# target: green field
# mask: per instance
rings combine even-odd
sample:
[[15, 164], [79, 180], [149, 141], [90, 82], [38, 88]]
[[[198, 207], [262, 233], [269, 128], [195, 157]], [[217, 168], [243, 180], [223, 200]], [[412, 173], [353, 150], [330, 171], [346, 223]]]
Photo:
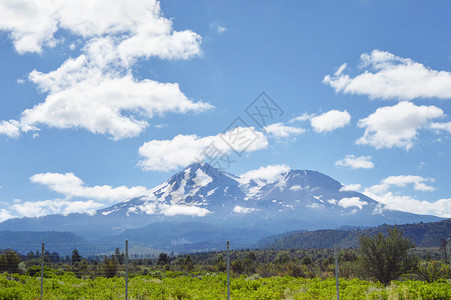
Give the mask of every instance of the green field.
[[[179, 272], [157, 272], [144, 276], [139, 276], [129, 279], [129, 299], [226, 299], [227, 289], [227, 279], [225, 273], [214, 273], [202, 275], [186, 275]], [[335, 278], [324, 279], [316, 278], [312, 279], [294, 278], [289, 276], [264, 278], [242, 276], [231, 279], [231, 299], [336, 299]], [[451, 280], [443, 280], [432, 283], [420, 281], [394, 281], [387, 287], [380, 284], [357, 279], [340, 279], [340, 299], [451, 299]], [[44, 279], [44, 299], [125, 299], [125, 279], [122, 277], [86, 279], [80, 279], [70, 274], [53, 275]], [[26, 275], [16, 275], [1, 274], [0, 279], [0, 299], [39, 299], [40, 293], [40, 276], [33, 277]]]

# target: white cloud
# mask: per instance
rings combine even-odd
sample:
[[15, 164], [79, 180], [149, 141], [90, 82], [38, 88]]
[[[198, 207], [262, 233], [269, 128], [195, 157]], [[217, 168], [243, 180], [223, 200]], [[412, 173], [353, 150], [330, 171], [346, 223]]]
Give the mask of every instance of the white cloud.
[[302, 187], [299, 185], [294, 185], [290, 187], [289, 190], [292, 191], [298, 191], [302, 190]]
[[13, 214], [12, 216], [9, 211], [5, 209], [0, 209], [0, 223], [9, 219], [14, 218]]
[[[171, 140], [154, 140], [144, 143], [139, 149], [139, 154], [144, 158], [138, 164], [145, 170], [156, 170], [167, 171], [187, 166], [194, 162], [202, 161], [209, 157], [222, 157], [222, 155], [229, 155], [233, 150], [224, 140], [231, 141], [227, 138], [232, 135], [239, 136], [232, 145], [237, 152], [251, 152], [266, 148], [268, 145], [267, 137], [262, 133], [257, 131], [252, 127], [237, 127], [225, 133], [214, 136], [200, 137], [196, 135], [177, 135]], [[250, 142], [241, 143], [242, 140]]]
[[144, 195], [148, 190], [142, 186], [137, 186], [129, 188], [124, 186], [113, 188], [107, 185], [89, 187], [85, 185], [83, 181], [72, 173], [67, 173], [63, 174], [57, 173], [42, 173], [34, 175], [30, 178], [31, 182], [45, 185], [52, 191], [65, 195], [69, 199], [73, 197], [77, 197], [95, 199], [110, 202], [118, 202]]
[[45, 0], [38, 0], [34, 1], [0, 1], [0, 30], [6, 31], [10, 32], [10, 38], [12, 39], [16, 49], [19, 53], [32, 52], [41, 52], [42, 45], [51, 46], [55, 44], [53, 34], [57, 29], [57, 19], [50, 17], [56, 10], [55, 1]]
[[227, 31], [227, 28], [223, 26], [218, 25], [216, 28], [218, 34], [220, 34], [220, 35]]
[[448, 131], [446, 132], [451, 133], [451, 122], [446, 122], [448, 123], [432, 123], [430, 124], [430, 128], [434, 130], [439, 130]]
[[401, 175], [399, 176], [390, 176], [386, 178], [381, 181], [381, 184], [384, 185], [388, 187], [390, 186], [405, 187], [409, 184], [413, 184], [415, 190], [424, 191], [431, 191], [435, 190], [435, 188], [431, 186], [426, 185], [425, 182], [432, 181], [433, 181], [433, 179], [425, 178], [421, 176], [405, 175]]
[[377, 109], [375, 112], [364, 119], [359, 120], [358, 126], [365, 129], [364, 135], [355, 142], [358, 144], [374, 146], [376, 149], [397, 147], [409, 150], [413, 145], [419, 130], [420, 129], [429, 127], [429, 121], [444, 116], [444, 111], [435, 106], [417, 106], [410, 102], [403, 101], [393, 106], [382, 107]]
[[325, 113], [311, 118], [311, 125], [316, 132], [329, 132], [347, 125], [350, 123], [351, 118], [350, 114], [346, 111], [331, 110], [331, 111]]
[[433, 215], [445, 218], [451, 218], [451, 199], [441, 199], [433, 202], [418, 200], [409, 196], [396, 194], [390, 191], [380, 192], [374, 192], [373, 186], [364, 192], [366, 195], [379, 202], [386, 205], [386, 209], [397, 210], [413, 213], [424, 215]]
[[[82, 0], [53, 1], [48, 0], [25, 0], [18, 3], [14, 1], [0, 1], [0, 30], [9, 32], [18, 53], [33, 52], [41, 52], [43, 46], [53, 46], [57, 44], [54, 35], [59, 29], [67, 30], [78, 36], [88, 39], [107, 35], [120, 37], [128, 42], [124, 47], [128, 46], [133, 51], [139, 50], [139, 56], [157, 55], [162, 57], [185, 56], [193, 51], [198, 55], [200, 51], [198, 47], [200, 37], [190, 31], [172, 31], [172, 21], [163, 17], [159, 2], [155, 1], [134, 0], [128, 1], [126, 6], [122, 0], [100, 0], [96, 1]], [[143, 40], [147, 40], [147, 45], [143, 44]], [[131, 52], [131, 57], [137, 54]]]
[[291, 170], [287, 165], [282, 164], [280, 165], [271, 165], [259, 168], [255, 170], [251, 170], [239, 176], [244, 182], [248, 182], [251, 180], [260, 180], [264, 181], [269, 184], [274, 182], [278, 180], [282, 175]]
[[206, 215], [211, 213], [208, 209], [195, 206], [177, 205], [173, 204], [173, 205], [162, 204], [161, 206], [160, 204], [160, 213], [161, 213], [167, 216], [174, 216], [179, 215], [194, 216], [203, 217]]
[[274, 123], [264, 127], [264, 131], [273, 136], [278, 137], [289, 137], [293, 135], [297, 135], [305, 132], [305, 129], [301, 128], [283, 125], [282, 123]]
[[374, 168], [374, 164], [375, 163], [371, 162], [371, 157], [369, 156], [364, 156], [356, 157], [353, 155], [346, 155], [345, 159], [340, 160], [335, 163], [336, 166], [348, 166], [354, 169], [360, 169], [358, 168], [368, 169], [372, 169]]
[[342, 65], [338, 71], [332, 76], [329, 75], [325, 76], [323, 82], [334, 88], [336, 92], [342, 92], [346, 94], [352, 94], [367, 95], [371, 98], [411, 100], [417, 98], [430, 98], [451, 99], [451, 73], [444, 71], [437, 71], [423, 65], [408, 58], [404, 58], [396, 56], [390, 53], [377, 50], [373, 50], [370, 54], [365, 53], [360, 56], [360, 67], [364, 72], [352, 78], [348, 75], [342, 74], [348, 65]]
[[[34, 71], [30, 75], [30, 79], [39, 85], [43, 89], [50, 92], [45, 101], [30, 109], [24, 110], [20, 123], [35, 126], [41, 124], [57, 128], [84, 128], [93, 133], [110, 134], [115, 140], [135, 136], [142, 132], [148, 125], [146, 120], [156, 115], [162, 115], [167, 112], [185, 113], [190, 111], [201, 112], [210, 109], [211, 105], [201, 102], [191, 102], [180, 90], [178, 84], [164, 83], [148, 80], [136, 81], [130, 74], [123, 77], [113, 77], [103, 74], [98, 70], [87, 70], [83, 73], [79, 73], [82, 69], [77, 69], [79, 64], [78, 60], [84, 60], [79, 58], [77, 60], [67, 61], [59, 70], [46, 74]], [[64, 70], [68, 64], [75, 71], [70, 75], [68, 70]], [[59, 75], [61, 69], [64, 74]]]
[[322, 203], [321, 205], [317, 203], [311, 203], [313, 204], [306, 205], [306, 207], [314, 209], [319, 209], [324, 208], [324, 206]]
[[313, 117], [315, 116], [312, 114], [305, 113], [300, 116], [294, 117], [288, 121], [290, 122], [288, 123], [301, 122], [307, 121], [309, 120]]
[[359, 184], [352, 184], [348, 185], [345, 185], [341, 187], [339, 191], [357, 191], [361, 189], [361, 185]]
[[157, 213], [157, 203], [147, 202], [142, 205], [138, 207], [139, 210], [147, 214], [152, 215]]
[[28, 79], [36, 84], [40, 90], [47, 94], [45, 101], [23, 112], [19, 123], [3, 122], [0, 126], [0, 134], [18, 137], [18, 127], [24, 132], [35, 130], [41, 125], [58, 128], [84, 128], [94, 133], [111, 135], [115, 140], [138, 135], [148, 126], [147, 120], [155, 116], [170, 112], [180, 113], [200, 112], [213, 108], [208, 103], [190, 101], [181, 91], [177, 83], [161, 83], [147, 79], [137, 81], [133, 76], [133, 66], [139, 58], [186, 59], [201, 55], [201, 36], [189, 30], [181, 31], [173, 30], [172, 21], [163, 17], [159, 3], [155, 1], [133, 0], [124, 5], [120, 0], [105, 0], [93, 1], [87, 0], [49, 1], [25, 0], [17, 4], [2, 1], [0, 5], [0, 30], [8, 31], [18, 52], [41, 52], [43, 46], [53, 46], [57, 44], [54, 35], [59, 29], [63, 29], [83, 38], [82, 54], [77, 58], [70, 58], [57, 70], [47, 73], [32, 71]]
[[210, 28], [214, 29], [218, 35], [222, 35], [224, 33], [228, 30], [225, 26], [221, 25], [221, 22], [218, 20], [215, 21], [209, 24]]
[[234, 207], [233, 212], [238, 213], [245, 214], [253, 212], [257, 209], [253, 208], [250, 208], [239, 206], [238, 205]]
[[0, 135], [6, 135], [11, 138], [16, 138], [20, 136], [20, 123], [14, 120], [9, 120], [11, 121], [1, 121], [0, 124]]
[[361, 210], [363, 206], [369, 204], [365, 201], [363, 201], [358, 197], [352, 197], [350, 198], [343, 198], [340, 200], [339, 200], [337, 204], [342, 207], [345, 208], [353, 207], [357, 207]]
[[94, 200], [82, 201], [71, 201], [64, 199], [57, 199], [53, 200], [36, 201], [34, 202], [28, 201], [18, 204], [14, 204], [10, 207], [18, 213], [20, 217], [40, 217], [45, 216], [51, 214], [60, 214], [67, 215], [71, 213], [85, 213], [91, 215], [95, 214], [95, 211], [103, 206], [103, 204], [92, 201]]
[[446, 218], [451, 218], [451, 199], [440, 199], [434, 202], [419, 200], [407, 195], [396, 193], [390, 190], [393, 187], [405, 187], [409, 185], [413, 185], [414, 190], [425, 191], [433, 191], [434, 187], [428, 185], [425, 183], [434, 181], [433, 179], [410, 175], [404, 175], [400, 176], [390, 176], [382, 180], [380, 184], [374, 185], [364, 190], [364, 194], [385, 205], [387, 209], [396, 210], [425, 215], [433, 215]]

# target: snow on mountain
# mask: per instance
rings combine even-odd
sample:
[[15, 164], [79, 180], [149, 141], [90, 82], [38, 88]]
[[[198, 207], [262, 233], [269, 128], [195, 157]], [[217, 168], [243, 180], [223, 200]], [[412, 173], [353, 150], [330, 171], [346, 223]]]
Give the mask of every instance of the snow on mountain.
[[[189, 243], [200, 243], [230, 239], [239, 235], [242, 245], [247, 245], [257, 238], [261, 238], [266, 234], [272, 234], [290, 230], [298, 230], [329, 229], [347, 225], [360, 226], [370, 226], [382, 224], [398, 224], [418, 222], [439, 221], [438, 217], [417, 215], [398, 211], [387, 210], [384, 205], [360, 193], [346, 189], [337, 181], [319, 172], [307, 170], [292, 170], [284, 165], [270, 166], [247, 172], [238, 176], [219, 170], [205, 163], [194, 163], [171, 177], [145, 194], [97, 211], [95, 215], [78, 214], [54, 215], [38, 218], [11, 219], [0, 224], [0, 230], [54, 230], [71, 231], [91, 240], [123, 232], [122, 237], [126, 237], [128, 230], [138, 230], [133, 233], [140, 237], [157, 242], [156, 232], [149, 232], [149, 224], [156, 224], [151, 228], [164, 230], [165, 238], [158, 238], [161, 245], [170, 244], [175, 240], [185, 240]], [[176, 224], [190, 224], [194, 222], [200, 223], [181, 234]], [[170, 232], [163, 228], [172, 228]], [[205, 229], [200, 232], [199, 227]]]
[[384, 205], [360, 193], [343, 189], [344, 186], [337, 181], [319, 172], [307, 170], [291, 170], [287, 165], [274, 165], [250, 171], [238, 176], [219, 170], [206, 163], [194, 163], [151, 190], [147, 195], [129, 200], [98, 212], [103, 215], [112, 214], [132, 215], [175, 216], [211, 217], [215, 219], [224, 219], [239, 215], [247, 215], [248, 220], [253, 219], [268, 219], [275, 220], [287, 218], [308, 221], [315, 226], [321, 227], [321, 222], [338, 225], [347, 225], [359, 222], [363, 225], [369, 225], [381, 223], [402, 222], [403, 218], [416, 215], [386, 210]]

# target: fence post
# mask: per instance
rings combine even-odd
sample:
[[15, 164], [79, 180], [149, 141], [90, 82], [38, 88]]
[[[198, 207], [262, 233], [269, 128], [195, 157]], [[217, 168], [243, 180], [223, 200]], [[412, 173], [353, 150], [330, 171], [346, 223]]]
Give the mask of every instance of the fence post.
[[229, 241], [227, 241], [227, 274], [227, 300], [230, 300], [230, 260], [229, 245]]
[[128, 262], [128, 240], [126, 240], [125, 253], [126, 270], [125, 285], [125, 300], [128, 300]]
[[336, 286], [336, 292], [337, 300], [339, 300], [339, 276], [338, 259], [338, 248], [336, 244], [334, 247], [335, 266]]
[[41, 259], [41, 277], [40, 294], [40, 299], [43, 300], [43, 286], [44, 268], [44, 242], [42, 242], [42, 246]]

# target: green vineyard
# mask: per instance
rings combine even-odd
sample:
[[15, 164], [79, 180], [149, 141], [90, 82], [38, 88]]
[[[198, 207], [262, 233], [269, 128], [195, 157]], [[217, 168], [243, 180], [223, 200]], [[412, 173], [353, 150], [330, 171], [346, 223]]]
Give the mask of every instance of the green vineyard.
[[[198, 299], [202, 300], [215, 299], [227, 299], [227, 278], [225, 273], [211, 273], [193, 276], [168, 271], [131, 278], [129, 282], [129, 299]], [[294, 278], [289, 276], [261, 278], [257, 276], [243, 276], [231, 279], [231, 299], [336, 299], [335, 278], [319, 279]], [[451, 299], [451, 280], [440, 280], [433, 283], [429, 283], [422, 281], [394, 281], [386, 287], [381, 284], [358, 279], [340, 279], [340, 299], [428, 299], [440, 300]], [[44, 299], [125, 299], [125, 281], [123, 277], [84, 279], [80, 279], [70, 274], [52, 275], [44, 279]], [[26, 275], [13, 275], [1, 274], [0, 279], [0, 299], [40, 299], [40, 276], [33, 277]]]

